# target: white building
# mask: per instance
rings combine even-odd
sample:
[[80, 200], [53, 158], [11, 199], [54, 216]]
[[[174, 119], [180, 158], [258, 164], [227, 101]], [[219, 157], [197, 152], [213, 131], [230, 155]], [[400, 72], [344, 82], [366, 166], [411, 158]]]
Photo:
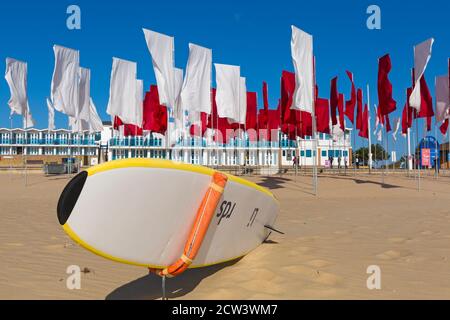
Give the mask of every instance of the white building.
[[105, 123], [103, 132], [95, 133], [73, 133], [69, 130], [61, 129], [51, 131], [35, 129], [0, 129], [0, 167], [9, 165], [14, 158], [16, 163], [26, 155], [26, 161], [36, 164], [43, 164], [51, 162], [64, 162], [65, 158], [75, 157], [82, 161], [83, 165], [88, 165], [111, 160], [136, 157], [143, 158], [166, 158], [187, 163], [209, 166], [233, 167], [234, 166], [267, 167], [280, 168], [279, 159], [281, 155], [281, 166], [293, 166], [293, 156], [299, 156], [299, 165], [309, 167], [313, 165], [315, 159], [320, 168], [329, 166], [330, 157], [333, 157], [333, 166], [337, 166], [339, 158], [342, 166], [351, 163], [351, 135], [349, 129], [343, 137], [333, 140], [330, 135], [322, 134], [318, 135], [317, 158], [314, 153], [314, 141], [309, 137], [295, 141], [290, 141], [283, 135], [281, 139], [281, 144], [276, 141], [266, 141], [252, 142], [232, 139], [225, 145], [219, 145], [206, 139], [189, 137], [183, 139], [179, 138], [174, 146], [168, 148], [163, 136], [148, 132], [141, 136], [124, 137], [111, 127], [111, 123]]

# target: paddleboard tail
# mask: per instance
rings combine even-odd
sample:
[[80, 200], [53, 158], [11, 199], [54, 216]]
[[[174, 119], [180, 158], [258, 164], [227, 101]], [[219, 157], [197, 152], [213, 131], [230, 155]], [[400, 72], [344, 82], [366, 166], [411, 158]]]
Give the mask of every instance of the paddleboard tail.
[[149, 268], [149, 271], [157, 274], [163, 277], [174, 277], [182, 273], [190, 266], [197, 255], [200, 249], [207, 232], [210, 224], [221, 198], [228, 179], [228, 177], [221, 173], [217, 172], [212, 175], [212, 181], [197, 211], [196, 219], [185, 245], [183, 254], [175, 263], [162, 270]]

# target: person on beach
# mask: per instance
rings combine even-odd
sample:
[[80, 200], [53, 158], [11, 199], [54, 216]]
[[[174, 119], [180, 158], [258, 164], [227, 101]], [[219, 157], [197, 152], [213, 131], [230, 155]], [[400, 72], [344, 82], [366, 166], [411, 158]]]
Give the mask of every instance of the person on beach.
[[338, 169], [342, 168], [341, 167], [341, 157], [339, 154], [338, 159]]
[[333, 169], [333, 160], [334, 160], [332, 156], [329, 156], [329, 165], [330, 169]]
[[357, 156], [355, 160], [356, 168], [359, 169], [359, 159]]

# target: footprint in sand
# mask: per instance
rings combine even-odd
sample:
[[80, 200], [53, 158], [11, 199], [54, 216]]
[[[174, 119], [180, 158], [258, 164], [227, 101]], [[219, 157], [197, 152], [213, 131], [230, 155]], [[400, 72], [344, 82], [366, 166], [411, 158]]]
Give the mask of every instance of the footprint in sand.
[[314, 259], [316, 260], [311, 260], [305, 263], [308, 265], [315, 268], [322, 268], [327, 267], [332, 265], [332, 263], [328, 261], [319, 259]]
[[435, 234], [437, 232], [434, 232], [430, 230], [427, 230], [423, 231], [419, 234], [426, 236]]
[[307, 267], [300, 265], [292, 265], [288, 266], [285, 266], [280, 268], [281, 272], [283, 273], [287, 273], [293, 275], [302, 275], [308, 278], [314, 275], [315, 270], [312, 268]]
[[342, 277], [338, 276], [334, 274], [317, 270], [316, 272], [316, 276], [313, 280], [314, 282], [329, 286], [336, 286], [340, 284], [343, 280]]
[[406, 250], [402, 251], [393, 250], [389, 250], [375, 256], [377, 257], [377, 258], [385, 260], [393, 260], [397, 259], [411, 255], [411, 253], [410, 252]]
[[411, 239], [399, 237], [392, 237], [394, 238], [389, 238], [388, 241], [392, 243], [398, 244], [402, 244], [406, 242], [407, 240], [411, 240]]
[[335, 286], [341, 283], [343, 279], [336, 275], [328, 272], [324, 272], [316, 268], [312, 268], [300, 265], [286, 266], [281, 268], [281, 271], [288, 273], [294, 276], [303, 276], [304, 278], [317, 283], [329, 286]]

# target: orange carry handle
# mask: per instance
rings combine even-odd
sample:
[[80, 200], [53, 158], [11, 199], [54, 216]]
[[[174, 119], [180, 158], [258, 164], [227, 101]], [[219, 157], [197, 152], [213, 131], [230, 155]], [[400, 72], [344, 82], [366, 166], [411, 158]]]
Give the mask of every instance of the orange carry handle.
[[149, 269], [149, 270], [161, 276], [172, 277], [176, 276], [182, 273], [190, 266], [197, 255], [200, 248], [206, 235], [208, 228], [213, 217], [222, 195], [228, 179], [226, 175], [218, 172], [215, 172], [212, 177], [212, 181], [203, 199], [197, 212], [196, 219], [190, 233], [184, 248], [183, 255], [174, 263], [168, 267], [162, 270], [158, 269]]

